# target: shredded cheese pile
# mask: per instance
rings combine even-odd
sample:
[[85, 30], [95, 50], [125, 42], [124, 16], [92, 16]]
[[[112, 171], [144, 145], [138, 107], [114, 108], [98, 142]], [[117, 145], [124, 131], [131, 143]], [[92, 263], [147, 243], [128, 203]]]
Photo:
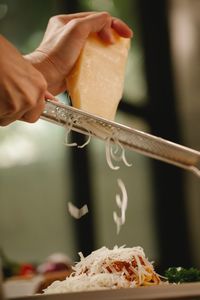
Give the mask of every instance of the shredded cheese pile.
[[119, 247], [115, 246], [112, 250], [103, 247], [93, 252], [85, 258], [82, 253], [79, 253], [80, 257], [80, 261], [73, 268], [74, 272], [63, 281], [56, 281], [47, 288], [44, 292], [46, 294], [93, 290], [106, 289], [129, 288], [150, 285], [157, 285], [161, 283], [160, 278], [154, 270], [153, 266], [145, 256], [143, 249], [140, 247], [127, 248], [123, 246]]

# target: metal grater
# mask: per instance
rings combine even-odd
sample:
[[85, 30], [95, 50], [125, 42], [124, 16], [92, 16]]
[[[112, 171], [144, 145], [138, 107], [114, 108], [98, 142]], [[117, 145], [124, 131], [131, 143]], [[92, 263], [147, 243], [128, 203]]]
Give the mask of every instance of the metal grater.
[[166, 162], [191, 171], [200, 177], [200, 171], [198, 164], [200, 161], [200, 152], [175, 143], [166, 140], [146, 133], [118, 123], [110, 121], [75, 108], [56, 101], [46, 100], [45, 108], [40, 118], [56, 124], [73, 130], [82, 134], [94, 136], [105, 141], [109, 140], [112, 142], [118, 141], [123, 146], [129, 149], [147, 156]]

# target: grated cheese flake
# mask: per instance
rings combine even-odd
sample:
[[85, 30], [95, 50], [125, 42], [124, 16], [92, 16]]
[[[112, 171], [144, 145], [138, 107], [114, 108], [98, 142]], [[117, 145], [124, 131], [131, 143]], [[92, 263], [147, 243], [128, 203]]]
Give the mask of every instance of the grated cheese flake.
[[119, 234], [121, 226], [124, 224], [125, 224], [126, 216], [126, 212], [127, 208], [128, 200], [127, 192], [124, 184], [122, 180], [120, 179], [118, 179], [117, 182], [121, 190], [122, 194], [122, 199], [118, 193], [116, 196], [116, 203], [119, 208], [120, 208], [121, 212], [121, 216], [118, 216], [116, 212], [114, 210], [113, 214], [113, 218], [115, 223], [116, 223], [117, 227], [117, 234]]
[[87, 206], [86, 204], [81, 207], [80, 209], [78, 208], [70, 202], [68, 202], [68, 210], [71, 216], [77, 219], [79, 219], [84, 216], [84, 215], [88, 213], [88, 211], [89, 211]]

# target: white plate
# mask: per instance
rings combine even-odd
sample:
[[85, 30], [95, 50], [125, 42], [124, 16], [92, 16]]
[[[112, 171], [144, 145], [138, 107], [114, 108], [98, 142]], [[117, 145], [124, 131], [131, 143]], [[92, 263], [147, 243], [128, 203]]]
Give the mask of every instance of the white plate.
[[25, 297], [11, 298], [17, 300], [142, 300], [149, 299], [153, 300], [160, 299], [191, 299], [195, 300], [200, 299], [200, 282], [195, 283], [189, 283], [177, 285], [168, 285], [145, 287], [135, 288], [129, 289], [107, 290], [96, 291], [80, 292], [68, 293], [58, 294], [54, 294], [38, 295]]

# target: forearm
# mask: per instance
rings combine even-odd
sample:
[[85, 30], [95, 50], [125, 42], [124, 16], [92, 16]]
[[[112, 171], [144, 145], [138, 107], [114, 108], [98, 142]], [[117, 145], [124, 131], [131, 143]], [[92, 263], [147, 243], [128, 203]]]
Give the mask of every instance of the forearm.
[[39, 118], [44, 106], [44, 99], [46, 91], [46, 82], [44, 78], [41, 73], [36, 70], [20, 53], [14, 46], [1, 35], [0, 36], [0, 68], [1, 72], [0, 81], [0, 125], [3, 126], [7, 125], [16, 120], [23, 120], [29, 122], [35, 122]]

